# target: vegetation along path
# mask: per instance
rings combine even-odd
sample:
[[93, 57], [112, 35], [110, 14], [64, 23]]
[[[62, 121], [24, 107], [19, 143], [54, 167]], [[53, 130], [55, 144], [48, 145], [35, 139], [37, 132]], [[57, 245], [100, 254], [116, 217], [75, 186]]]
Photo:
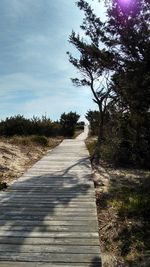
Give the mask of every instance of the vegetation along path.
[[84, 141], [87, 135], [87, 128], [85, 131], [74, 140], [64, 140], [60, 145], [50, 152], [39, 161], [20, 178], [10, 186], [7, 190], [0, 193], [0, 267], [4, 266], [19, 267], [35, 267], [39, 266], [48, 267], [55, 267], [59, 266], [72, 267], [97, 267], [101, 266], [100, 260], [99, 241], [97, 225], [97, 217], [94, 188], [91, 173], [90, 163], [88, 157], [88, 153]]

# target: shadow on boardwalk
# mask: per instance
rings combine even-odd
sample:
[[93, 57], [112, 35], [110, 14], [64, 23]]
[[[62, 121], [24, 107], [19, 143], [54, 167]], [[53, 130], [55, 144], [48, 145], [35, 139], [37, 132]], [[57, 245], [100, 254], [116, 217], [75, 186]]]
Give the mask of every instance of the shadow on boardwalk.
[[[69, 171], [78, 166], [89, 169], [87, 158], [85, 158], [65, 169], [61, 174], [53, 173], [52, 172], [32, 177], [25, 181], [17, 181], [16, 184], [19, 185], [19, 189], [14, 190], [15, 184], [7, 191], [0, 196], [0, 261], [9, 261], [13, 260], [20, 261], [26, 261], [27, 257], [27, 252], [22, 253], [22, 246], [31, 245], [35, 246], [38, 245], [57, 245], [61, 244], [65, 245], [69, 245], [70, 240], [72, 240], [73, 244], [77, 246], [87, 244], [90, 246], [91, 239], [82, 233], [86, 233], [86, 226], [79, 224], [80, 220], [84, 223], [84, 217], [91, 219], [91, 214], [88, 214], [88, 209], [78, 212], [78, 208], [82, 207], [82, 198], [85, 197], [88, 202], [90, 186], [87, 182], [92, 180], [90, 175], [83, 175], [80, 184], [78, 184], [80, 180], [77, 176], [77, 174], [69, 174]], [[93, 254], [93, 256], [90, 267], [96, 267], [101, 266], [100, 259]], [[32, 248], [28, 255], [30, 255], [33, 262], [38, 261], [39, 257], [39, 253], [32, 253]], [[65, 214], [65, 209], [72, 202], [78, 205], [72, 213], [68, 209]], [[46, 262], [49, 260], [48, 250], [45, 250], [42, 257], [40, 254], [40, 260]], [[79, 229], [77, 233], [82, 235], [77, 238], [74, 227]], [[63, 221], [66, 222], [68, 219], [68, 225], [63, 226]], [[57, 208], [61, 207], [62, 211], [57, 213]], [[69, 216], [73, 222], [69, 225]], [[24, 182], [28, 184], [28, 187], [24, 186]], [[66, 235], [73, 232], [73, 236], [69, 235]], [[61, 253], [62, 261], [64, 260]]]

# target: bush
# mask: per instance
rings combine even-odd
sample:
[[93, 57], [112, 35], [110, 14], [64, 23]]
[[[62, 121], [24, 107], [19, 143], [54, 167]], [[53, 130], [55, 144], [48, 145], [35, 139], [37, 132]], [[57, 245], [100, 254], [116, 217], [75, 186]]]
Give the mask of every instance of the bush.
[[52, 122], [52, 129], [51, 136], [54, 137], [59, 136], [63, 136], [62, 128], [61, 124], [57, 121], [56, 122]]
[[5, 121], [1, 121], [0, 124], [0, 135], [3, 136], [8, 136], [21, 135], [19, 136], [30, 134], [31, 132], [31, 121], [29, 119], [25, 119], [23, 116], [19, 115], [16, 116], [8, 118], [7, 117]]
[[68, 114], [64, 113], [62, 114], [60, 119], [60, 123], [62, 127], [62, 132], [64, 136], [71, 137], [75, 134], [75, 130], [77, 125], [77, 122], [80, 116], [75, 112], [69, 112], [71, 113], [66, 113]]
[[[35, 116], [31, 119], [27, 119], [20, 115], [14, 116], [1, 121], [0, 124], [0, 136], [12, 137], [13, 136], [26, 136], [33, 135], [50, 137], [63, 136], [73, 136], [76, 128], [78, 119], [79, 119], [79, 115], [73, 112], [71, 112], [67, 114], [63, 113], [61, 116], [60, 121], [53, 122], [48, 118], [46, 116], [42, 116], [42, 118], [35, 117]], [[80, 122], [79, 127], [83, 126]], [[21, 139], [20, 142], [23, 141]], [[24, 140], [26, 142], [28, 140]]]
[[6, 189], [7, 188], [7, 184], [4, 182], [0, 182], [0, 190]]
[[[112, 109], [105, 117], [104, 126], [104, 130], [103, 141], [100, 148], [100, 155], [102, 159], [108, 161], [113, 164], [117, 166], [128, 167], [133, 167], [150, 168], [150, 160], [149, 162], [150, 154], [150, 113], [148, 112], [142, 115], [138, 114], [134, 114], [130, 112], [126, 112], [122, 113]], [[98, 111], [89, 111], [86, 116], [90, 123], [91, 135], [98, 133]]]
[[33, 138], [32, 136], [32, 141], [42, 146], [48, 146], [49, 144], [48, 138], [44, 136], [34, 136]]
[[78, 122], [76, 128], [78, 130], [84, 130], [85, 123], [83, 122], [85, 121], [80, 121], [82, 122]]

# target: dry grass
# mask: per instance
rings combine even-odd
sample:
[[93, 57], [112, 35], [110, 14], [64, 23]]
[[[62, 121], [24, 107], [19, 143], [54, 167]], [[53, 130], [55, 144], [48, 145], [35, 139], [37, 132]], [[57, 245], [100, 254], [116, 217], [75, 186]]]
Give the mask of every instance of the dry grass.
[[0, 138], [0, 183], [5, 182], [9, 184], [12, 181], [20, 176], [30, 167], [37, 161], [49, 150], [53, 148], [59, 144], [62, 140], [63, 139], [62, 137], [56, 138], [48, 138], [47, 141], [47, 146], [45, 145], [45, 141], [44, 143], [39, 142], [39, 139], [34, 137], [35, 136], [24, 137], [20, 137], [14, 136], [16, 137], [8, 138]]
[[98, 213], [99, 229], [100, 241], [103, 258], [104, 266], [108, 267], [121, 266], [131, 266], [146, 267], [150, 266], [150, 230], [149, 226], [150, 220], [150, 171], [106, 168], [99, 167], [95, 172], [94, 176], [96, 188], [96, 196]]

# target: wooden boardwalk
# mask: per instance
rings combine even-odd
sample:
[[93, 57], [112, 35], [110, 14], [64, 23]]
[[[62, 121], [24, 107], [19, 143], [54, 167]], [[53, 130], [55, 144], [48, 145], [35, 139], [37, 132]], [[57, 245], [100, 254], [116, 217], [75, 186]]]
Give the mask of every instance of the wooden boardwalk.
[[0, 193], [0, 267], [95, 267], [100, 267], [101, 265], [98, 233], [94, 186], [92, 181], [90, 163], [88, 157], [88, 153], [84, 143], [87, 132], [86, 128], [84, 133], [74, 140], [65, 140], [60, 145], [50, 152], [39, 161], [20, 178], [9, 187], [7, 191]]

